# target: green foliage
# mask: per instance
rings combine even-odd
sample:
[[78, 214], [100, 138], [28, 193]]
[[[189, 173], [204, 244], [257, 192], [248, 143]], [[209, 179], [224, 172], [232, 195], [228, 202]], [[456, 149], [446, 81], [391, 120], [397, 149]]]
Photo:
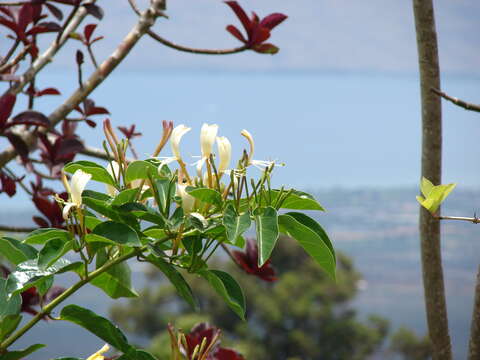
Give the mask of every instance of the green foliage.
[[257, 208], [254, 213], [255, 217], [257, 241], [259, 250], [258, 265], [260, 268], [269, 259], [279, 236], [278, 219], [277, 211], [272, 207], [267, 207], [265, 208]]
[[392, 337], [390, 348], [391, 351], [402, 354], [405, 360], [427, 360], [431, 358], [432, 352], [432, 348], [430, 340], [427, 336], [419, 337], [409, 329], [402, 327], [395, 332]]
[[441, 204], [455, 187], [456, 185], [455, 183], [444, 185], [438, 185], [436, 186], [427, 179], [423, 177], [420, 188], [423, 196], [417, 196], [416, 198], [419, 203], [430, 212], [433, 214], [437, 211], [438, 208]]

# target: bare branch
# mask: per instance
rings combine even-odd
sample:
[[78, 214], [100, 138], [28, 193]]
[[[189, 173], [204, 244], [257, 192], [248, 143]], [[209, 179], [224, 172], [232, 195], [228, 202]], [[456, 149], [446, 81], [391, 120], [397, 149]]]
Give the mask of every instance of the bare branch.
[[0, 225], [0, 230], [1, 232], [22, 233], [29, 233], [33, 231], [38, 229], [38, 227], [19, 227], [4, 225]]
[[0, 73], [3, 73], [7, 71], [12, 67], [19, 63], [20, 61], [24, 59], [28, 52], [31, 47], [31, 45], [27, 45], [19, 52], [11, 62], [6, 63], [0, 67]]
[[450, 96], [444, 92], [440, 90], [435, 88], [431, 88], [431, 91], [436, 94], [449, 101], [458, 106], [471, 111], [480, 112], [480, 105], [472, 104], [473, 103], [468, 103], [462, 100], [455, 97]]
[[[154, 23], [163, 5], [163, 0], [153, 0], [151, 6], [142, 15], [137, 23], [126, 36], [117, 48], [99, 67], [82, 86], [75, 91], [72, 95], [48, 117], [52, 127], [54, 127], [60, 122], [98, 86], [102, 83], [125, 57], [147, 31]], [[0, 154], [0, 168], [13, 159], [17, 154], [14, 148], [8, 148]], [[23, 139], [31, 151], [35, 148], [37, 136], [33, 133], [29, 132], [23, 136]], [[68, 34], [69, 30], [64, 33]]]
[[463, 221], [470, 222], [474, 224], [476, 224], [480, 223], [480, 218], [476, 217], [464, 217], [446, 216], [435, 216], [440, 220], [450, 220]]
[[[204, 49], [192, 48], [176, 44], [162, 37], [153, 31], [148, 29], [147, 33], [150, 37], [166, 46], [174, 49], [179, 51], [197, 54], [214, 55], [226, 55], [238, 53], [247, 50], [248, 48], [247, 46], [243, 46], [235, 48], [229, 49], [222, 49], [218, 50]], [[136, 3], [135, 0], [128, 0], [130, 5], [132, 9], [136, 14], [140, 16], [141, 12]]]
[[107, 153], [102, 149], [90, 147], [85, 147], [84, 150], [80, 151], [81, 154], [86, 155], [92, 157], [98, 158], [100, 159], [109, 160], [109, 157]]
[[470, 336], [469, 347], [469, 354], [468, 359], [471, 360], [480, 359], [480, 267], [479, 265], [476, 281], [475, 293], [474, 304], [473, 312], [471, 322]]

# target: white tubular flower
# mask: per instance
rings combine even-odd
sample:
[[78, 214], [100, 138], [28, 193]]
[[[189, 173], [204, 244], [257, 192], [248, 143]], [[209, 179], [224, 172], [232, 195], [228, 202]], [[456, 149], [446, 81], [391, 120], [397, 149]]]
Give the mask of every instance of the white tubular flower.
[[177, 126], [172, 130], [171, 139], [171, 146], [172, 152], [176, 160], [181, 161], [183, 161], [182, 160], [179, 147], [181, 139], [185, 134], [191, 130], [192, 129], [182, 124]]
[[245, 129], [241, 131], [241, 135], [245, 137], [249, 143], [250, 147], [250, 151], [248, 157], [248, 163], [250, 166], [253, 157], [254, 151], [254, 143], [252, 135], [246, 130]]
[[176, 194], [178, 197], [179, 195], [182, 200], [182, 207], [185, 213], [188, 214], [192, 212], [195, 202], [195, 198], [187, 193], [186, 189], [186, 185], [181, 184], [177, 184]]
[[[119, 164], [115, 161], [113, 161], [107, 165], [106, 169], [109, 174], [116, 180], [120, 179], [119, 178], [119, 174], [120, 170]], [[115, 187], [107, 184], [106, 187], [107, 193], [112, 197], [116, 196], [117, 191]]]
[[231, 149], [232, 149], [230, 141], [225, 137], [217, 137], [217, 143], [219, 154], [219, 160], [218, 171], [219, 175], [222, 175], [228, 168], [230, 164], [231, 156]]
[[65, 203], [63, 210], [63, 218], [67, 221], [69, 212], [72, 207], [80, 207], [82, 204], [82, 193], [86, 186], [86, 185], [93, 175], [86, 173], [80, 169], [77, 169], [73, 175], [69, 185], [66, 186], [69, 193], [69, 201]]
[[105, 344], [101, 349], [92, 355], [87, 358], [87, 360], [103, 360], [106, 358], [102, 355], [106, 352], [109, 351], [110, 348], [108, 344]]
[[163, 158], [158, 168], [159, 175], [160, 174], [163, 166], [168, 164], [174, 161], [183, 162], [180, 151], [180, 142], [182, 138], [185, 134], [192, 129], [182, 124], [175, 127], [172, 131], [170, 139], [171, 149], [174, 156]]
[[218, 125], [214, 124], [210, 125], [205, 123], [202, 126], [200, 134], [201, 151], [201, 155], [202, 155], [201, 159], [197, 164], [197, 172], [200, 177], [202, 166], [206, 160], [210, 157], [216, 137], [218, 130]]

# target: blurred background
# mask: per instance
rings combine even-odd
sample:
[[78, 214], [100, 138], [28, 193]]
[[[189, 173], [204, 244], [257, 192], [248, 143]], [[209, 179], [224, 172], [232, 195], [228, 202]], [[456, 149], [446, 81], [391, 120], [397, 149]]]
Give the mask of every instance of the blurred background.
[[[314, 215], [329, 233], [335, 247], [345, 255], [342, 276], [337, 287], [327, 281], [321, 272], [311, 267], [299, 249], [290, 249], [287, 238], [272, 260], [280, 276], [278, 283], [266, 284], [238, 273], [238, 277], [248, 285], [248, 303], [253, 311], [251, 327], [236, 321], [199, 287], [204, 306], [199, 314], [188, 312], [162, 280], [148, 276], [148, 267], [133, 267], [137, 289], [149, 292], [139, 303], [123, 301], [112, 310], [112, 302], [94, 287], [71, 301], [111, 316], [123, 327], [129, 330], [139, 344], [152, 347], [161, 355], [166, 321], [175, 320], [186, 329], [196, 320], [208, 320], [225, 328], [225, 342], [240, 345], [248, 359], [428, 359], [428, 348], [423, 338], [426, 332], [417, 227], [418, 206], [415, 200], [420, 176], [420, 104], [413, 13], [410, 1], [374, 0], [363, 2], [345, 0], [261, 1], [240, 1], [245, 10], [255, 10], [262, 17], [273, 12], [282, 12], [290, 17], [273, 31], [271, 41], [281, 49], [275, 57], [252, 52], [220, 57], [179, 53], [145, 37], [113, 74], [92, 94], [96, 104], [109, 109], [114, 126], [136, 125], [144, 136], [134, 143], [142, 157], [150, 155], [161, 135], [161, 119], [189, 125], [195, 130], [185, 136], [182, 149], [185, 155], [200, 155], [198, 132], [202, 123], [218, 123], [221, 136], [228, 136], [237, 155], [246, 146], [239, 132], [247, 128], [256, 140], [256, 159], [275, 159], [287, 164], [275, 171], [275, 182], [313, 192], [328, 212]], [[478, 40], [480, 3], [473, 0], [437, 0], [436, 9], [443, 91], [467, 101], [480, 103], [480, 44]], [[445, 203], [444, 214], [470, 216], [480, 208], [480, 168], [478, 142], [480, 115], [444, 102], [444, 183], [457, 182], [457, 188]], [[466, 358], [475, 274], [480, 258], [479, 229], [472, 224], [444, 224], [443, 256], [445, 261], [447, 299], [455, 358]], [[168, 2], [168, 19], [160, 19], [154, 29], [164, 37], [182, 45], [206, 48], [230, 48], [240, 45], [224, 28], [229, 24], [238, 25], [238, 20], [223, 2], [208, 0], [178, 0]], [[86, 356], [102, 345], [100, 341], [69, 324], [55, 323], [39, 326], [24, 341], [50, 343], [49, 347], [34, 354], [32, 360], [64, 356]], [[38, 88], [56, 86], [64, 96], [40, 98], [37, 109], [49, 113], [76, 88], [75, 51], [81, 45], [71, 42], [37, 79]], [[95, 33], [106, 38], [93, 46], [99, 61], [110, 54], [136, 21], [127, 1], [101, 2], [106, 14]], [[0, 223], [28, 225], [34, 212], [26, 196], [10, 200], [1, 195]], [[84, 126], [80, 133], [91, 146], [101, 147], [102, 133]], [[279, 303], [264, 304], [273, 291]], [[306, 319], [316, 319], [314, 326], [303, 326]], [[288, 262], [283, 252], [296, 255]], [[304, 275], [293, 274], [298, 265]], [[276, 356], [265, 355], [265, 350], [275, 351]], [[230, 266], [219, 258], [219, 266]]]

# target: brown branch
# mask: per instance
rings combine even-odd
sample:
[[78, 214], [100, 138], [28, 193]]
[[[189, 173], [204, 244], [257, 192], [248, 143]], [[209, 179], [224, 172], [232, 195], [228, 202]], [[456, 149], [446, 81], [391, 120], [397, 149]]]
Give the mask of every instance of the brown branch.
[[2, 232], [21, 233], [29, 233], [33, 231], [38, 229], [38, 227], [20, 227], [4, 225], [0, 225], [0, 231]]
[[471, 325], [469, 345], [469, 353], [468, 360], [478, 360], [480, 357], [480, 266], [479, 266], [476, 279], [474, 302], [473, 312], [471, 321]]
[[[174, 49], [179, 51], [191, 53], [195, 54], [216, 55], [226, 55], [238, 53], [247, 50], [248, 48], [247, 46], [243, 46], [235, 48], [229, 49], [222, 49], [218, 50], [204, 49], [192, 48], [176, 44], [162, 37], [153, 31], [148, 29], [147, 33], [150, 37], [166, 46]], [[140, 10], [136, 4], [135, 0], [128, 0], [129, 3], [132, 9], [137, 15], [141, 14]]]
[[435, 216], [440, 220], [450, 220], [463, 221], [470, 222], [474, 224], [479, 224], [480, 222], [480, 218], [476, 217], [464, 217], [446, 216]]
[[0, 67], [0, 73], [3, 73], [7, 71], [12, 67], [19, 63], [20, 61], [24, 59], [24, 58], [27, 54], [31, 46], [32, 45], [27, 45], [19, 52], [11, 62], [6, 63]]
[[[442, 125], [441, 102], [440, 98], [431, 92], [430, 88], [440, 88], [440, 73], [437, 38], [433, 0], [413, 0], [413, 5], [420, 77], [421, 99], [422, 129], [421, 175], [436, 183], [441, 183], [442, 166]], [[421, 206], [419, 221], [421, 256], [424, 293], [428, 331], [432, 346], [432, 360], [452, 360], [452, 348], [449, 330], [441, 250], [441, 242], [440, 221], [430, 215], [428, 211]]]
[[84, 155], [101, 159], [106, 160], [111, 160], [111, 156], [110, 158], [107, 153], [102, 149], [90, 147], [86, 146], [82, 151], [79, 152]]
[[458, 98], [450, 96], [444, 92], [436, 88], [431, 88], [431, 91], [436, 94], [458, 106], [471, 111], [480, 112], [480, 105], [469, 103], [466, 102]]
[[[103, 82], [125, 57], [136, 44], [139, 40], [154, 23], [163, 4], [163, 0], [153, 0], [151, 6], [142, 15], [137, 23], [126, 36], [117, 48], [99, 67], [82, 86], [75, 91], [69, 98], [52, 113], [48, 116], [52, 129], [61, 121], [99, 85]], [[0, 168], [13, 159], [17, 154], [14, 148], [8, 148], [0, 154]], [[29, 147], [30, 151], [35, 148], [37, 137], [34, 133], [29, 132], [22, 138]]]
[[2, 60], [0, 64], [2, 66], [6, 64], [10, 58], [14, 53], [16, 49], [20, 43], [21, 42], [17, 39], [12, 45], [12, 46], [9, 50], [5, 57]]
[[18, 2], [0, 2], [0, 6], [21, 6], [27, 3], [30, 3], [27, 1], [20, 1]]

